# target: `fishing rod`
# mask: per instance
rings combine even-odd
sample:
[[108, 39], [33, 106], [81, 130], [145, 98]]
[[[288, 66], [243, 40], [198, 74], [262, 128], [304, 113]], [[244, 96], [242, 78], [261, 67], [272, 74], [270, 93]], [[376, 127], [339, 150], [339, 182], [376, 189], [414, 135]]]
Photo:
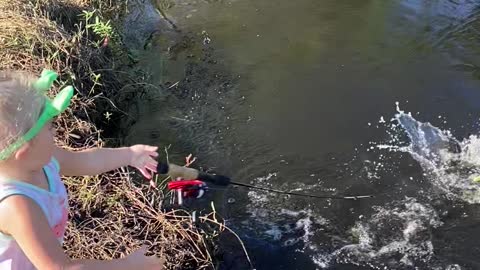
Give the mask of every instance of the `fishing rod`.
[[372, 195], [363, 195], [349, 196], [327, 195], [319, 195], [307, 194], [292, 192], [285, 191], [273, 189], [262, 187], [252, 185], [230, 181], [230, 184], [243, 187], [272, 192], [280, 194], [297, 196], [313, 198], [324, 199], [336, 199], [353, 200], [369, 198], [375, 197]]
[[[210, 174], [205, 172], [202, 172], [193, 168], [181, 166], [170, 163], [159, 163], [157, 169], [157, 173], [169, 175], [174, 180], [167, 185], [170, 190], [177, 190], [179, 198], [186, 196], [189, 197], [201, 197], [208, 188], [204, 182], [206, 182], [221, 186], [233, 185], [253, 189], [276, 193], [286, 195], [323, 199], [355, 200], [375, 197], [372, 195], [342, 196], [338, 195], [320, 195], [308, 194], [284, 191], [247, 184], [233, 181], [227, 176]], [[193, 179], [195, 180], [179, 181], [174, 181], [177, 179]]]

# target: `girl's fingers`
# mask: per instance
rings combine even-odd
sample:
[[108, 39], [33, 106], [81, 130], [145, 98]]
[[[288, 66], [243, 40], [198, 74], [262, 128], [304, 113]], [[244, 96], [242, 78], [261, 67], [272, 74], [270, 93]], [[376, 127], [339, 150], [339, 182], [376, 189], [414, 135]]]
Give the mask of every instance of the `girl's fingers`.
[[143, 167], [147, 165], [145, 164], [151, 164], [155, 166], [159, 165], [158, 164], [158, 161], [157, 161], [151, 157], [150, 156], [146, 157], [144, 156], [140, 156], [142, 157], [137, 157], [134, 161], [133, 167], [134, 166], [139, 167]]
[[139, 248], [139, 249], [134, 252], [136, 252], [143, 255], [147, 252], [147, 246], [143, 245]]
[[145, 167], [146, 168], [153, 172], [156, 172], [157, 170], [157, 166], [153, 164], [149, 163], [151, 164], [146, 164]]
[[148, 152], [148, 154], [149, 156], [158, 157], [159, 153], [158, 155], [158, 152]]
[[148, 146], [145, 148], [149, 151], [156, 152], [158, 149], [158, 147], [156, 146]]
[[155, 182], [156, 181], [150, 180], [150, 184], [153, 188], [157, 188], [157, 186]]
[[139, 170], [145, 178], [150, 179], [151, 179], [151, 174], [144, 168], [139, 168]]
[[156, 166], [158, 165], [158, 161], [154, 160], [156, 159], [151, 158], [146, 162], [152, 164]]

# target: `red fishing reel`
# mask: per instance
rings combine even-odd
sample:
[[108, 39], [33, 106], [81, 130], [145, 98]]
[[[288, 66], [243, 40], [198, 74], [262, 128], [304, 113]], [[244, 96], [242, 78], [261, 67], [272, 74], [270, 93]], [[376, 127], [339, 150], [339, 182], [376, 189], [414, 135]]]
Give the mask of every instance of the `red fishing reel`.
[[176, 181], [172, 181], [168, 183], [168, 189], [172, 191], [176, 191], [176, 195], [178, 204], [181, 205], [183, 204], [183, 198], [201, 198], [205, 193], [207, 189], [207, 186], [205, 182], [198, 180], [178, 180]]

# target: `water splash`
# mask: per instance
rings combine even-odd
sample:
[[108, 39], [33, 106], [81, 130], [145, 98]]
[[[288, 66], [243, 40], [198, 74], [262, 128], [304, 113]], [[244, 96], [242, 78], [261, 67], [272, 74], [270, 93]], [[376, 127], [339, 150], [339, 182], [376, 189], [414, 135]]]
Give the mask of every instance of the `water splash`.
[[450, 157], [445, 153], [451, 153], [460, 152], [459, 147], [460, 149], [459, 143], [449, 132], [443, 131], [429, 123], [423, 123], [416, 120], [409, 114], [401, 112], [396, 115], [396, 119], [407, 133], [411, 143], [410, 148], [411, 152], [410, 153], [415, 155], [416, 159], [420, 161], [421, 163], [434, 169], [446, 161], [444, 158]]
[[[290, 247], [311, 257], [313, 262], [322, 270], [333, 266], [346, 264], [370, 267], [374, 269], [460, 269], [458, 265], [446, 265], [435, 258], [432, 231], [441, 226], [442, 222], [434, 208], [423, 200], [432, 195], [420, 192], [418, 199], [410, 198], [393, 201], [385, 205], [374, 207], [374, 213], [366, 217], [362, 217], [348, 230], [339, 230], [332, 221], [323, 218], [308, 205], [294, 210], [276, 207], [271, 205], [284, 205], [285, 198], [252, 190], [248, 194], [251, 201], [248, 208], [255, 222], [255, 226], [263, 232], [262, 236], [285, 247]], [[387, 127], [388, 139], [381, 143], [371, 142], [368, 147], [371, 151], [379, 149], [378, 161], [373, 159], [364, 161], [364, 170], [371, 179], [382, 180], [382, 172], [389, 172], [390, 176], [399, 170], [391, 165], [391, 156], [386, 151], [405, 153], [411, 156], [421, 165], [426, 179], [444, 195], [453, 199], [459, 199], [471, 203], [480, 203], [479, 186], [471, 180], [480, 174], [480, 137], [474, 136], [458, 141], [448, 130], [443, 130], [429, 123], [416, 120], [412, 115], [401, 110], [397, 103], [397, 114], [387, 122], [383, 116], [377, 123]], [[256, 184], [273, 185], [279, 173], [270, 173], [252, 180]], [[312, 186], [294, 183], [289, 183], [289, 188], [297, 190], [312, 189], [320, 183], [313, 183]]]
[[[480, 186], [473, 181], [474, 178], [480, 175], [480, 138], [477, 136], [471, 136], [461, 141], [457, 140], [448, 130], [442, 130], [427, 122], [421, 122], [415, 119], [410, 113], [406, 113], [400, 109], [397, 102], [397, 113], [393, 119], [395, 123], [391, 125], [392, 133], [390, 143], [375, 145], [379, 149], [386, 149], [390, 151], [399, 151], [408, 153], [420, 164], [430, 182], [435, 186], [444, 192], [446, 196], [452, 199], [459, 199], [471, 203], [480, 203]], [[401, 140], [397, 132], [400, 127], [405, 132], [408, 138], [407, 145]]]
[[[349, 236], [345, 238], [348, 243], [327, 256], [323, 255], [319, 258], [326, 258], [330, 260], [319, 260], [317, 264], [323, 268], [334, 263], [343, 264], [351, 264], [369, 267], [373, 269], [461, 269], [459, 265], [453, 264], [445, 266], [434, 257], [434, 246], [431, 232], [442, 225], [439, 216], [432, 206], [422, 200], [433, 195], [420, 192], [418, 199], [408, 198], [381, 206], [374, 207], [375, 213], [366, 218], [362, 216], [349, 231]], [[450, 131], [441, 129], [427, 122], [421, 122], [415, 119], [412, 114], [402, 111], [397, 102], [397, 114], [388, 122], [381, 116], [379, 124], [387, 127], [388, 139], [382, 143], [370, 142], [368, 150], [373, 151], [377, 149], [381, 151], [378, 160], [365, 160], [365, 167], [370, 179], [381, 179], [381, 173], [388, 171], [389, 155], [385, 151], [408, 154], [420, 165], [426, 178], [440, 193], [448, 198], [463, 201], [469, 203], [480, 203], [480, 196], [479, 185], [471, 180], [480, 175], [480, 136], [472, 136], [459, 140], [454, 137]]]

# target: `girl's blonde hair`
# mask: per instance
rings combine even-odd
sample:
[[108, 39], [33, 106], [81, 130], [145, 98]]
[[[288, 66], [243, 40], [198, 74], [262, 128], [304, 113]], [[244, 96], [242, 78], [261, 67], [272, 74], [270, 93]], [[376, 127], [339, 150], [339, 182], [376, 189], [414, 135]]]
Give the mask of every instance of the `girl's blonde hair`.
[[45, 103], [45, 96], [32, 88], [32, 84], [36, 79], [32, 76], [22, 72], [0, 71], [0, 152], [24, 135], [34, 124], [38, 119]]

